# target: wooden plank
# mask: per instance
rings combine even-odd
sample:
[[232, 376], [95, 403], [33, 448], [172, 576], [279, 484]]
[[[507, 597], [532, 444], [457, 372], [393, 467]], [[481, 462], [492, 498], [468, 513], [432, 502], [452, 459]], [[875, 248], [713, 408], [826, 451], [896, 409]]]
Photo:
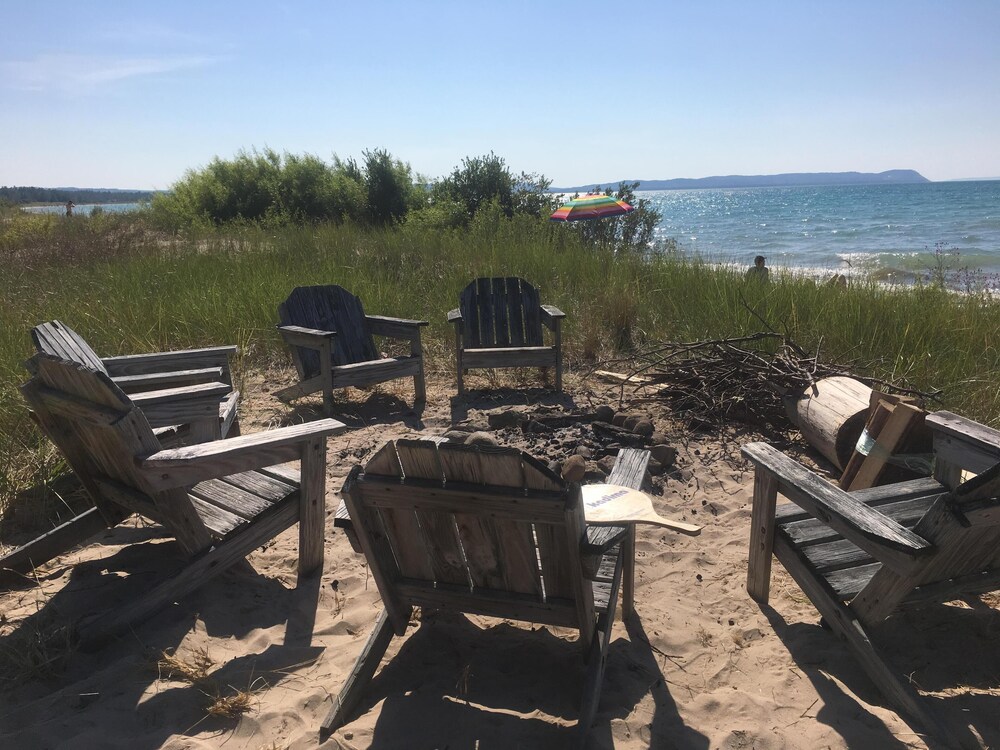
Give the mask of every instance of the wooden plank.
[[918, 535], [856, 500], [848, 493], [827, 483], [815, 474], [763, 442], [745, 445], [742, 451], [761, 471], [774, 475], [780, 492], [804, 509], [827, 523], [843, 536], [891, 567], [905, 570], [914, 566], [916, 558], [932, 551], [930, 543]]
[[205, 527], [217, 538], [224, 538], [234, 531], [246, 525], [246, 519], [197, 496], [191, 495], [190, 501]]
[[[940, 496], [940, 494], [883, 503], [877, 506], [879, 512], [903, 526], [912, 529], [923, 515]], [[822, 521], [815, 519], [787, 523], [776, 522], [793, 543], [801, 547], [835, 540], [841, 537]]]
[[312, 437], [302, 449], [300, 469], [301, 481], [298, 502], [299, 529], [298, 570], [299, 577], [305, 576], [317, 571], [322, 572], [325, 544], [325, 491], [327, 440], [325, 435]]
[[[872, 441], [876, 440], [892, 413], [893, 405], [881, 401], [871, 412], [861, 436]], [[847, 464], [839, 481], [839, 486], [845, 489], [849, 488], [854, 479], [867, 457], [855, 448]]]
[[[465, 502], [460, 505], [461, 510], [470, 510], [475, 512], [455, 512], [455, 518], [473, 586], [531, 593], [539, 593], [534, 545], [531, 539], [531, 524], [514, 520], [510, 521], [498, 520], [479, 512], [483, 508], [477, 503]], [[520, 453], [511, 449], [490, 450], [475, 446], [461, 446], [442, 444], [438, 452], [447, 487], [482, 486], [488, 477], [497, 479], [503, 473], [502, 486], [520, 479]]]
[[478, 346], [485, 347], [493, 347], [495, 343], [494, 329], [495, 325], [491, 293], [491, 281], [487, 278], [476, 279], [476, 305], [478, 310], [479, 332], [479, 341]]
[[[898, 502], [941, 494], [948, 489], [930, 476], [898, 483], [860, 490], [849, 493], [855, 500], [874, 508], [880, 508], [887, 503]], [[776, 523], [785, 524], [812, 519], [811, 515], [794, 504], [790, 502], [778, 505], [776, 511]]]
[[[470, 580], [464, 552], [458, 535], [454, 513], [447, 509], [434, 509], [424, 506], [415, 511], [420, 535], [412, 544], [422, 542], [437, 581], [460, 584]], [[396, 450], [407, 485], [410, 479], [423, 480], [433, 483], [443, 484], [443, 474], [435, 443], [421, 440], [396, 440]], [[404, 499], [410, 498], [407, 490]]]
[[189, 494], [208, 504], [213, 505], [246, 520], [250, 520], [271, 507], [273, 503], [259, 496], [253, 492], [233, 485], [221, 479], [211, 479], [197, 484], [189, 490]]
[[366, 475], [381, 475], [402, 478], [402, 471], [396, 451], [395, 442], [390, 441], [384, 444], [376, 453], [376, 454], [365, 463], [364, 470]]
[[223, 370], [219, 367], [210, 367], [169, 372], [113, 377], [113, 381], [126, 393], [134, 393], [160, 389], [164, 387], [179, 387], [204, 383], [221, 382], [223, 378]]
[[320, 732], [320, 743], [324, 742], [330, 734], [344, 724], [352, 713], [372, 678], [394, 634], [391, 622], [384, 608], [377, 618], [366, 644], [342, 686], [340, 691], [331, 708], [321, 725]]
[[331, 370], [334, 388], [342, 388], [352, 386], [366, 386], [401, 378], [411, 377], [420, 374], [422, 370], [422, 359], [407, 355], [403, 356], [376, 359], [350, 364], [334, 366]]
[[[25, 574], [81, 543], [100, 531], [108, 528], [108, 524], [98, 508], [92, 507], [48, 532], [16, 548], [0, 557], [0, 579], [5, 581], [14, 580], [23, 581]], [[123, 518], [127, 515], [123, 512], [119, 515]]]
[[504, 281], [504, 299], [507, 310], [506, 316], [508, 321], [509, 341], [509, 346], [520, 347], [525, 346], [524, 315], [520, 292], [519, 280], [515, 277], [506, 277]]
[[524, 319], [525, 344], [528, 346], [539, 347], [543, 345], [543, 339], [540, 312], [540, 301], [537, 289], [529, 283], [521, 279], [520, 282], [521, 297]]
[[947, 472], [948, 478], [945, 484], [958, 485], [960, 470], [965, 469], [974, 473], [983, 472], [1000, 461], [1000, 432], [947, 411], [939, 411], [928, 415], [925, 424], [932, 430], [934, 437], [934, 450], [936, 462], [936, 475]]
[[38, 351], [46, 352], [67, 360], [76, 362], [99, 372], [107, 373], [105, 365], [97, 354], [77, 332], [57, 320], [48, 322], [32, 328], [32, 337]]
[[474, 349], [466, 348], [463, 353], [463, 366], [467, 369], [521, 367], [537, 367], [556, 366], [558, 359], [555, 348], [542, 346], [534, 347], [519, 347], [484, 349]]
[[747, 593], [758, 602], [764, 604], [768, 602], [775, 528], [774, 519], [778, 486], [777, 475], [758, 464], [755, 471], [750, 535], [747, 586]]
[[853, 490], [874, 486], [885, 467], [890, 456], [896, 451], [908, 432], [915, 428], [924, 415], [924, 411], [907, 403], [900, 403], [895, 405], [885, 425], [877, 437], [874, 446], [847, 488]]
[[494, 343], [496, 347], [509, 347], [511, 342], [509, 322], [509, 309], [507, 297], [506, 278], [492, 278], [491, 283], [492, 310], [495, 334]]
[[223, 381], [232, 386], [231, 370], [229, 363], [229, 357], [239, 352], [237, 346], [216, 346], [172, 351], [125, 355], [101, 358], [109, 374], [114, 377], [214, 367], [220, 367], [223, 371]]

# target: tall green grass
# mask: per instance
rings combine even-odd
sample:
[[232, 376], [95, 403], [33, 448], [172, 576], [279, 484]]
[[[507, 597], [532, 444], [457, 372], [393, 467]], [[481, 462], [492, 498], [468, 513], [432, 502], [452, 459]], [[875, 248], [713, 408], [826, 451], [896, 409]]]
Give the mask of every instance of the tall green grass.
[[506, 218], [498, 211], [480, 211], [467, 229], [444, 230], [412, 225], [367, 230], [348, 224], [269, 230], [253, 228], [207, 230], [181, 238], [158, 235], [145, 227], [141, 216], [56, 219], [49, 217], [0, 217], [0, 261], [14, 272], [0, 275], [0, 514], [15, 495], [55, 468], [28, 422], [16, 387], [26, 377], [21, 362], [33, 353], [28, 330], [40, 321], [58, 318], [80, 332], [103, 355], [236, 342], [245, 353], [240, 366], [251, 368], [286, 356], [275, 330], [276, 306], [295, 285], [338, 283], [360, 296], [369, 312], [430, 320], [425, 339], [429, 355], [443, 369], [450, 364], [452, 333], [444, 318], [470, 279], [486, 275], [520, 275], [540, 286], [544, 300], [568, 312], [564, 337], [569, 367], [622, 356], [666, 340], [693, 340], [734, 336], [762, 330], [763, 320], [827, 360], [855, 364], [865, 373], [891, 380], [903, 379], [922, 390], [943, 389], [946, 407], [993, 425], [1000, 422], [1000, 358], [992, 340], [1000, 326], [1000, 306], [981, 296], [959, 296], [934, 288], [892, 289], [861, 283], [845, 289], [779, 276], [772, 284], [747, 283], [739, 272], [715, 269], [674, 254], [619, 254], [582, 245], [577, 233], [527, 217]]

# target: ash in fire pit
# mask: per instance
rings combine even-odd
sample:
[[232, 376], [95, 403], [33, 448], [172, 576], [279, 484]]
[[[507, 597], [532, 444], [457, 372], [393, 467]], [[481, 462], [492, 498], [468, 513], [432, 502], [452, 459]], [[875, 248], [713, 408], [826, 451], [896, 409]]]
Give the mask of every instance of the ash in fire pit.
[[489, 444], [515, 447], [549, 463], [550, 468], [568, 481], [590, 483], [604, 481], [610, 472], [619, 449], [626, 447], [650, 449], [649, 473], [656, 477], [674, 468], [676, 452], [662, 432], [657, 431], [654, 419], [647, 414], [617, 411], [610, 406], [600, 406], [592, 411], [568, 413], [557, 408], [543, 406], [532, 408], [508, 408], [489, 412], [456, 425], [444, 435], [449, 441], [470, 444]]

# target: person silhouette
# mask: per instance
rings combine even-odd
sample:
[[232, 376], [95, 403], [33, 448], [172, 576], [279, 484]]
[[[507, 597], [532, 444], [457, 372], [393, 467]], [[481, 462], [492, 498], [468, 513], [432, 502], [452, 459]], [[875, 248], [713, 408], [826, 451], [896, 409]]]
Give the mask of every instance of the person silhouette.
[[76, 205], [70, 200], [66, 202], [65, 210], [65, 214], [68, 218], [73, 215], [73, 209]]
[[765, 265], [766, 260], [764, 256], [759, 255], [754, 258], [754, 266], [747, 271], [745, 277], [747, 279], [753, 279], [762, 282], [769, 282], [769, 270]]

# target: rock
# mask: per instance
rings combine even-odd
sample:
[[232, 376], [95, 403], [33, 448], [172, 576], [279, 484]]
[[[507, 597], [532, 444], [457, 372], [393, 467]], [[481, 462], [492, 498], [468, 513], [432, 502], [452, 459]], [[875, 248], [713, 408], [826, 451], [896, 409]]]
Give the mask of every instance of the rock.
[[668, 439], [666, 435], [660, 432], [655, 432], [650, 436], [650, 442], [654, 445], [663, 445], [668, 443]]
[[477, 445], [498, 446], [499, 442], [488, 432], [475, 432], [467, 435], [465, 439], [465, 444], [470, 445]]
[[629, 415], [623, 422], [621, 426], [625, 429], [629, 431], [634, 431], [636, 426], [643, 418], [638, 415]]
[[595, 411], [595, 420], [603, 422], [610, 423], [613, 421], [615, 415], [615, 411], [611, 406], [605, 405], [601, 405]]
[[615, 463], [615, 456], [611, 455], [607, 455], [597, 461], [597, 467], [607, 474], [609, 475]]
[[459, 429], [452, 429], [442, 435], [450, 442], [464, 443], [470, 433]]
[[547, 464], [548, 469], [553, 473], [559, 475], [561, 471], [561, 465], [559, 461], [555, 460], [550, 460]]
[[651, 447], [650, 452], [653, 459], [659, 462], [662, 466], [667, 467], [674, 465], [677, 453], [676, 449], [671, 446], [663, 444], [658, 444]]
[[629, 415], [626, 413], [619, 412], [614, 414], [611, 423], [615, 426], [622, 427]]
[[604, 483], [607, 477], [607, 473], [597, 468], [586, 470], [583, 481], [586, 484]]
[[663, 473], [664, 467], [661, 463], [654, 458], [650, 458], [647, 468], [649, 473], [654, 476], [657, 476]]
[[647, 419], [641, 419], [632, 428], [634, 433], [647, 437], [649, 437], [655, 432], [653, 423]]
[[453, 425], [450, 431], [461, 432], [468, 434], [469, 433], [483, 430], [484, 431], [487, 429], [484, 425], [481, 429], [472, 423], [465, 422]]
[[586, 461], [582, 456], [574, 455], [562, 462], [561, 469], [561, 475], [564, 480], [568, 482], [581, 482], [585, 476], [586, 470]]
[[592, 459], [594, 454], [592, 450], [588, 447], [584, 445], [579, 445], [574, 450], [575, 454], [580, 456], [586, 459]]
[[523, 413], [511, 410], [507, 410], [487, 415], [487, 420], [490, 428], [494, 430], [518, 426], [522, 421], [526, 421], [527, 417]]

